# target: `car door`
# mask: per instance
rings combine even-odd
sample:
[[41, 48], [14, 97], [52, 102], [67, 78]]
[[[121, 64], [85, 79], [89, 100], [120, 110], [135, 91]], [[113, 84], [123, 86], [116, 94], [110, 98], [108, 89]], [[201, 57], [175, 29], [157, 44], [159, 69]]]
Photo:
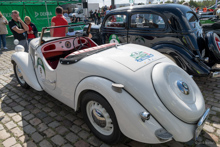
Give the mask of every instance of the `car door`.
[[102, 42], [103, 44], [106, 43], [126, 43], [127, 41], [127, 14], [123, 13], [114, 13], [114, 14], [107, 16], [108, 17], [104, 19], [101, 29], [102, 35], [101, 33], [102, 38]]
[[35, 69], [38, 80], [43, 89], [49, 93], [56, 88], [56, 73], [54, 69], [48, 64], [48, 62], [43, 55], [41, 49], [41, 47], [39, 47], [35, 53]]
[[157, 43], [161, 40], [162, 40], [164, 35], [166, 31], [166, 27], [167, 27], [163, 18], [163, 17], [158, 14], [157, 14], [150, 12], [133, 12], [129, 15], [129, 19], [128, 38], [128, 42], [131, 43], [143, 45], [148, 47], [152, 47], [153, 45], [153, 44]]

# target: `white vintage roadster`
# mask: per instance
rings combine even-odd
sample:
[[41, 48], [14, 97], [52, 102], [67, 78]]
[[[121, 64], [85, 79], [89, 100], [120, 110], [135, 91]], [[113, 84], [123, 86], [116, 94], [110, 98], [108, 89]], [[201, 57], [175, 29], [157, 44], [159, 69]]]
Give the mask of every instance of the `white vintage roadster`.
[[[37, 91], [45, 91], [60, 101], [72, 108], [76, 111], [81, 109], [86, 123], [93, 133], [101, 140], [109, 144], [114, 144], [119, 142], [125, 136], [137, 141], [154, 144], [166, 142], [173, 139], [180, 142], [185, 142], [198, 137], [207, 118], [209, 113], [209, 109], [205, 110], [205, 105], [203, 97], [198, 87], [192, 78], [184, 71], [173, 63], [170, 59], [158, 52], [147, 47], [133, 44], [118, 45], [114, 44], [106, 44], [98, 46], [87, 35], [62, 37], [61, 38], [43, 37], [44, 30], [51, 28], [44, 28], [41, 37], [31, 41], [29, 47], [29, 53], [23, 52], [23, 47], [18, 44], [15, 48], [16, 52], [12, 55], [11, 59], [14, 66], [15, 76], [22, 87], [27, 88], [30, 86]], [[86, 34], [88, 34], [90, 27], [89, 28]]]

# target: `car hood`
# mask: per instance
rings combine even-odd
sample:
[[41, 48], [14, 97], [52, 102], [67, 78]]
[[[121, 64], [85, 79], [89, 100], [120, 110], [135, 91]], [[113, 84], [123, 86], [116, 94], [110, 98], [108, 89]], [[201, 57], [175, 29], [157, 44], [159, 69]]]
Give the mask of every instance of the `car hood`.
[[99, 58], [107, 58], [116, 62], [126, 67], [132, 71], [136, 71], [153, 62], [162, 58], [165, 58], [162, 54], [152, 49], [138, 45], [132, 44], [126, 44], [128, 45], [118, 46], [113, 48], [102, 52], [98, 54]]

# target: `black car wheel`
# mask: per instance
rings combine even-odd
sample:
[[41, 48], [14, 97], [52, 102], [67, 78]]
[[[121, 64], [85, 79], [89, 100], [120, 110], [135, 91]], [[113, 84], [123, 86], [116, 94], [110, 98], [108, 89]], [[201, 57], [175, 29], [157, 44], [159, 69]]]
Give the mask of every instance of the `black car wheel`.
[[175, 59], [171, 56], [167, 54], [162, 54], [164, 55], [174, 62], [177, 66], [178, 65]]
[[81, 108], [83, 115], [85, 121], [88, 126], [96, 137], [105, 142], [108, 144], [115, 144], [121, 141], [121, 139], [125, 137], [124, 136], [121, 132], [119, 128], [115, 114], [112, 108], [108, 102], [106, 101], [104, 97], [94, 92], [89, 92], [84, 95], [82, 100], [81, 103]]
[[26, 82], [24, 79], [22, 74], [21, 71], [16, 63], [14, 63], [13, 66], [14, 72], [17, 80], [21, 86], [22, 87], [26, 89], [28, 89], [30, 87]]

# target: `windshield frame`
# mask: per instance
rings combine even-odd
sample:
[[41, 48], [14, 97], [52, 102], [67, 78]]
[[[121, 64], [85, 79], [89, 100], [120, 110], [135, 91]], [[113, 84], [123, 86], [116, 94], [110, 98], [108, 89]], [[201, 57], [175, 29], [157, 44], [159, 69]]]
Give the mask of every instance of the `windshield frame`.
[[[91, 24], [92, 23], [85, 23], [81, 24], [76, 24], [68, 25], [58, 26], [44, 27], [42, 29], [39, 41], [39, 46], [43, 44], [44, 43], [46, 42], [42, 42], [43, 37], [46, 29], [52, 29], [56, 28], [69, 27], [75, 26], [86, 25], [90, 26], [90, 27], [87, 28], [86, 34], [89, 35], [91, 27]], [[52, 39], [51, 41], [62, 38], [74, 37], [72, 36], [64, 36], [66, 37], [61, 37]]]

